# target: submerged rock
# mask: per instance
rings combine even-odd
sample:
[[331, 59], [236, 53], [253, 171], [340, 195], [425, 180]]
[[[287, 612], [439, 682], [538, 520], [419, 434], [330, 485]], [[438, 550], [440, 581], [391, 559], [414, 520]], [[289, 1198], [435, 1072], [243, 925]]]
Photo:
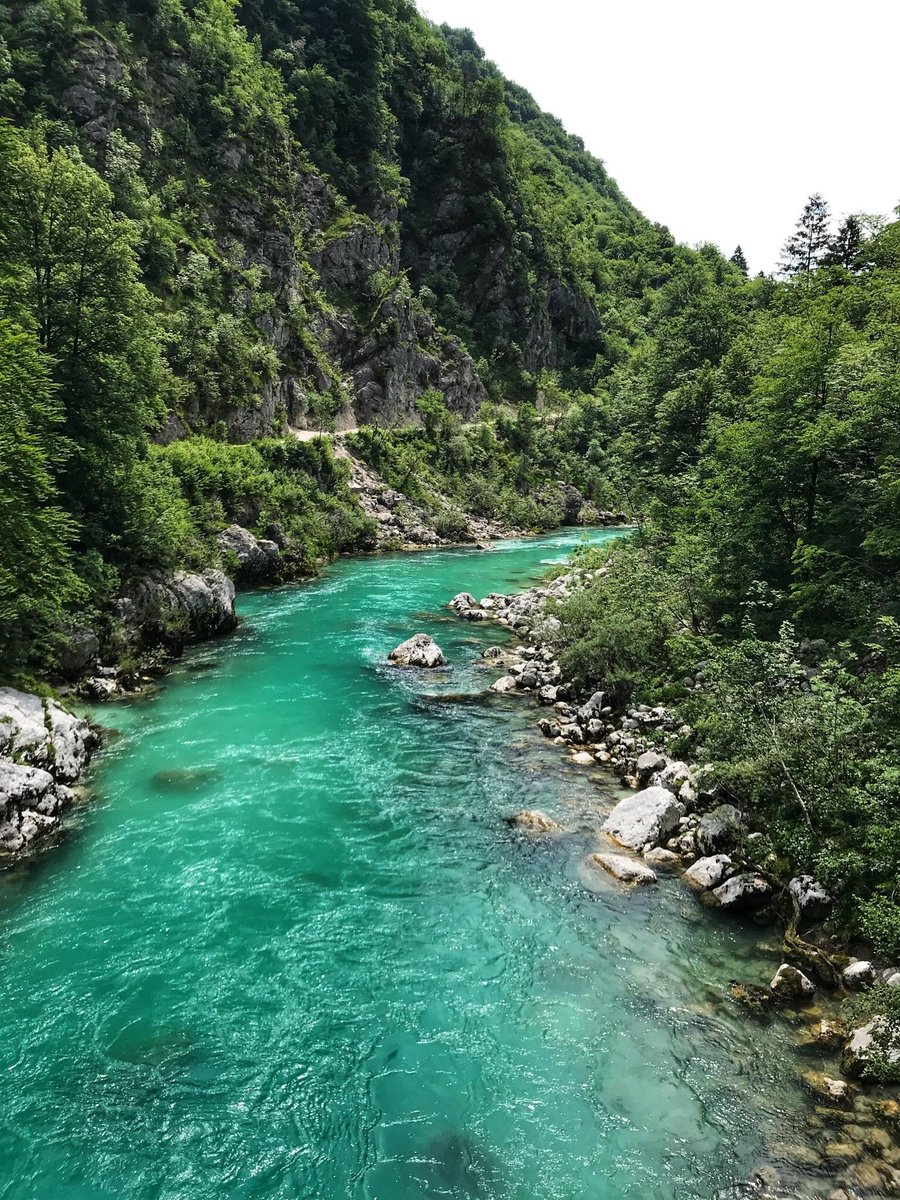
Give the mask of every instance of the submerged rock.
[[398, 646], [388, 655], [388, 659], [396, 665], [425, 668], [429, 669], [446, 665], [447, 661], [439, 646], [429, 635], [420, 633], [413, 636]]
[[588, 862], [602, 869], [621, 882], [629, 884], [643, 885], [656, 883], [658, 878], [655, 872], [644, 864], [621, 855], [606, 853], [593, 853], [588, 858]]
[[560, 826], [542, 810], [530, 810], [526, 809], [509, 818], [508, 823], [513, 826], [537, 833], [544, 833], [559, 830]]
[[684, 807], [669, 790], [659, 787], [650, 787], [624, 799], [617, 805], [601, 828], [621, 844], [631, 849], [640, 849], [646, 844], [657, 845], [666, 839], [677, 829], [679, 820], [684, 814]]

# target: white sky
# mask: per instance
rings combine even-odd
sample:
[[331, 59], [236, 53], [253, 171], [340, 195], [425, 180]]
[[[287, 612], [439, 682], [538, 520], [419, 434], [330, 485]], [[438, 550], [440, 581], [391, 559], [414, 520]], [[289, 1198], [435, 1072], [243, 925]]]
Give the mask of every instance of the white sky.
[[728, 256], [740, 242], [753, 272], [772, 269], [809, 193], [820, 190], [837, 216], [853, 211], [889, 213], [900, 201], [900, 152], [897, 115], [900, 80], [900, 3], [896, 0], [547, 0], [419, 0], [420, 9], [434, 21], [469, 28], [503, 73], [525, 87], [605, 164], [628, 197], [651, 219], [666, 224], [680, 241], [715, 241]]

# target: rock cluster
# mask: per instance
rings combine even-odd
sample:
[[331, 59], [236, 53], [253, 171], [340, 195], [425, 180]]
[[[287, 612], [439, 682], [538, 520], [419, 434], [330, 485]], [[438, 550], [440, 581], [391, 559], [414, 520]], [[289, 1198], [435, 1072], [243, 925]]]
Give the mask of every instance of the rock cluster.
[[75, 717], [56, 702], [10, 688], [0, 688], [0, 856], [9, 857], [26, 851], [59, 827], [62, 811], [73, 799], [72, 784], [76, 782], [87, 763], [96, 744], [96, 735], [87, 722]]
[[517, 533], [498, 522], [468, 514], [448, 499], [444, 500], [447, 524], [435, 523], [435, 519], [424, 507], [390, 486], [371, 468], [343, 451], [342, 456], [350, 461], [350, 488], [364, 512], [376, 524], [375, 547], [385, 549], [412, 549], [461, 543], [476, 543]]

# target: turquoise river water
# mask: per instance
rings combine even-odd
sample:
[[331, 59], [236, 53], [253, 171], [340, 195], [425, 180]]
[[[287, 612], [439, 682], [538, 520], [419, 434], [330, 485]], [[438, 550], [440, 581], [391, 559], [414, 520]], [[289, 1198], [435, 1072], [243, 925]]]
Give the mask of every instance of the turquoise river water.
[[[520, 700], [482, 696], [492, 678], [479, 653], [503, 631], [456, 622], [443, 606], [459, 590], [509, 590], [532, 580], [576, 543], [576, 534], [500, 544], [488, 552], [445, 551], [341, 561], [312, 584], [240, 596], [243, 625], [233, 637], [192, 651], [153, 696], [98, 711], [117, 730], [94, 771], [95, 799], [78, 812], [67, 840], [29, 866], [0, 876], [0, 1196], [5, 1200], [399, 1200], [641, 1200], [730, 1196], [775, 1139], [790, 1138], [806, 1112], [785, 1027], [761, 1026], [730, 1010], [721, 997], [732, 975], [764, 981], [774, 961], [745, 928], [710, 916], [675, 878], [642, 892], [586, 891], [578, 868], [616, 791], [602, 771], [580, 768], [535, 732], [535, 709]], [[418, 629], [436, 635], [451, 664], [430, 676], [388, 668], [385, 653]], [[526, 805], [546, 809], [570, 832], [541, 841], [514, 835], [503, 819]]]

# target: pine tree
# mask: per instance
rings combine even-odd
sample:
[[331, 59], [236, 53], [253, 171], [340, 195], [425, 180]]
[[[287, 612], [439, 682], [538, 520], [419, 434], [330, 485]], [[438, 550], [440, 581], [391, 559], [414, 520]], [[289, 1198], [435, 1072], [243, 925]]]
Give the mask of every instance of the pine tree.
[[864, 239], [864, 232], [862, 223], [858, 217], [851, 214], [844, 219], [835, 237], [830, 240], [826, 251], [821, 260], [822, 266], [840, 266], [852, 272], [857, 265], [859, 255]]
[[731, 257], [730, 261], [741, 270], [744, 276], [748, 276], [748, 264], [744, 253], [741, 246], [738, 245]]
[[783, 257], [779, 267], [782, 274], [789, 277], [812, 272], [819, 264], [823, 254], [829, 244], [829, 215], [827, 203], [817, 192], [810, 197], [797, 223], [796, 230], [783, 247]]

